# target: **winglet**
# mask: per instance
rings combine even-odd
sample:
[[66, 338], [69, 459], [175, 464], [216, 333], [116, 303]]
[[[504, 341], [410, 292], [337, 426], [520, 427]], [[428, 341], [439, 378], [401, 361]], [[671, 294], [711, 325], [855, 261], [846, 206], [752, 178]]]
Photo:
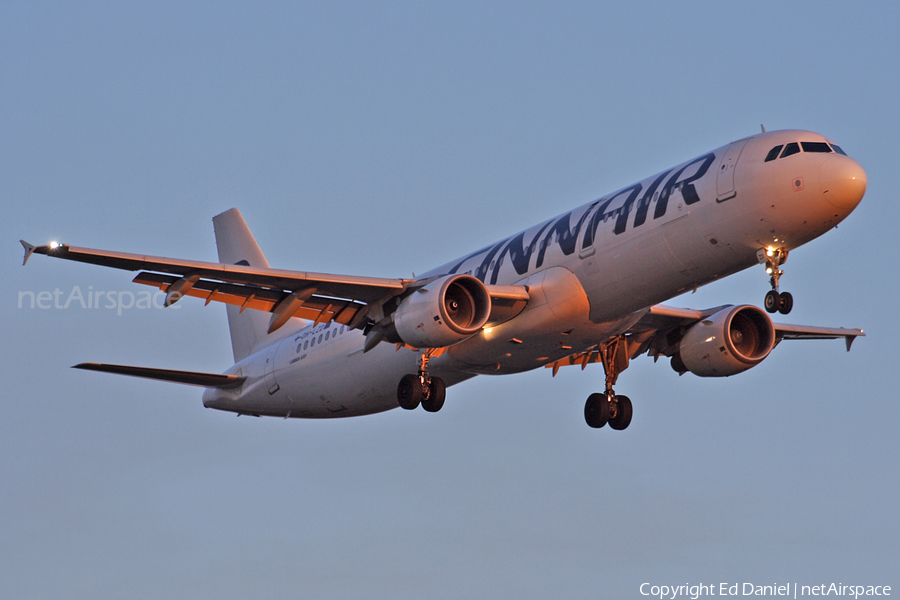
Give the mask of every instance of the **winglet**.
[[25, 252], [23, 262], [23, 266], [25, 266], [27, 262], [30, 257], [34, 252], [36, 246], [29, 243], [24, 240], [20, 240], [20, 243], [24, 246]]
[[[857, 336], [855, 335], [849, 335], [845, 337], [846, 348], [847, 352], [849, 352], [853, 343], [855, 340]], [[864, 335], [861, 330], [859, 334]]]

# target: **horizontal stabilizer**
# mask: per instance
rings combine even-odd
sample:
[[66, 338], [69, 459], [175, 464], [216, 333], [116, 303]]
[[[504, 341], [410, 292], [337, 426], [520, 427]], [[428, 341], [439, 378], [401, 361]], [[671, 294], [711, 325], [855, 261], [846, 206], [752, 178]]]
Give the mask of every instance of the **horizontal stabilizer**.
[[209, 388], [219, 388], [224, 389], [240, 387], [247, 378], [242, 376], [206, 373], [186, 371], [94, 363], [80, 363], [72, 368], [132, 376], [183, 384], [199, 386]]
[[24, 253], [23, 266], [26, 265], [28, 260], [33, 253], [36, 248], [36, 246], [27, 242], [24, 240], [20, 240], [20, 242], [24, 248], [25, 254]]

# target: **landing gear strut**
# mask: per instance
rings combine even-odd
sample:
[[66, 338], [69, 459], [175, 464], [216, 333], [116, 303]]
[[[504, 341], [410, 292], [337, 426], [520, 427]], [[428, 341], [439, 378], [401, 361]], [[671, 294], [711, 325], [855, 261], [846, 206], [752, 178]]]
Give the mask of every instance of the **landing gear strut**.
[[770, 282], [772, 289], [765, 295], [764, 306], [767, 312], [772, 313], [778, 312], [785, 315], [791, 312], [793, 305], [793, 296], [788, 292], [779, 292], [778, 290], [780, 277], [785, 273], [779, 267], [786, 262], [788, 255], [788, 250], [783, 248], [777, 249], [767, 249], [765, 252], [766, 270], [770, 277]]
[[613, 388], [620, 372], [627, 368], [629, 360], [627, 349], [628, 344], [624, 337], [619, 337], [597, 347], [606, 373], [606, 383], [605, 392], [592, 394], [587, 399], [584, 410], [585, 420], [588, 425], [593, 428], [602, 428], [608, 423], [613, 430], [623, 430], [628, 427], [632, 419], [633, 410], [631, 401], [627, 396], [615, 394]]
[[420, 364], [417, 374], [406, 374], [399, 382], [397, 395], [400, 406], [408, 410], [413, 410], [421, 404], [424, 410], [428, 412], [438, 412], [444, 404], [446, 387], [442, 379], [437, 377], [431, 377], [427, 371], [428, 364], [435, 351], [434, 349], [426, 349], [420, 357]]

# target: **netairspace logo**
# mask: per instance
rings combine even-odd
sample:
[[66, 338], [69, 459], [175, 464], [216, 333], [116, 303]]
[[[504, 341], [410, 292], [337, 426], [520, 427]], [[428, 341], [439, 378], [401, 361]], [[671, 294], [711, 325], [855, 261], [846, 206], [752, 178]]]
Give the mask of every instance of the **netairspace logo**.
[[[130, 291], [95, 291], [91, 285], [85, 293], [77, 284], [68, 294], [58, 288], [53, 291], [41, 291], [36, 293], [32, 291], [18, 291], [18, 308], [39, 309], [45, 310], [54, 309], [67, 309], [72, 308], [117, 310], [117, 315], [121, 316], [124, 310], [164, 308], [166, 294], [159, 291], [153, 292], [146, 290], [135, 293]], [[180, 308], [179, 303], [168, 308]]]
[[680, 598], [688, 598], [695, 600], [703, 596], [780, 596], [792, 598], [826, 596], [858, 598], [862, 597], [891, 596], [891, 586], [846, 585], [839, 583], [812, 585], [802, 585], [795, 583], [757, 585], [753, 583], [743, 582], [744, 583], [688, 584], [674, 586], [643, 583], [640, 587], [640, 594], [661, 599], [676, 600]]

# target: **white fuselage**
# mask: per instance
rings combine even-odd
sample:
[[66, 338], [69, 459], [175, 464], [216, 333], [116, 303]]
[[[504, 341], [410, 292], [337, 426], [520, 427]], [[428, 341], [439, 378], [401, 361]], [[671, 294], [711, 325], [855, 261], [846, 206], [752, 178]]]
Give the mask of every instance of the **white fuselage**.
[[[454, 345], [430, 362], [430, 371], [452, 385], [478, 374], [507, 374], [533, 369], [585, 350], [628, 329], [655, 304], [759, 263], [759, 252], [770, 246], [791, 250], [827, 232], [847, 216], [859, 202], [866, 175], [853, 159], [838, 153], [805, 152], [765, 162], [766, 155], [774, 146], [794, 142], [823, 142], [827, 139], [813, 132], [788, 130], [757, 135], [722, 147], [437, 268], [423, 276], [468, 273], [488, 284], [527, 286], [531, 298], [523, 312], [508, 321]], [[421, 352], [384, 343], [363, 354], [363, 334], [333, 322], [296, 331], [246, 357], [226, 372], [248, 377], [239, 390], [208, 389], [203, 398], [207, 407], [249, 414], [317, 418], [369, 414], [397, 407], [397, 384], [403, 375], [415, 372]]]

